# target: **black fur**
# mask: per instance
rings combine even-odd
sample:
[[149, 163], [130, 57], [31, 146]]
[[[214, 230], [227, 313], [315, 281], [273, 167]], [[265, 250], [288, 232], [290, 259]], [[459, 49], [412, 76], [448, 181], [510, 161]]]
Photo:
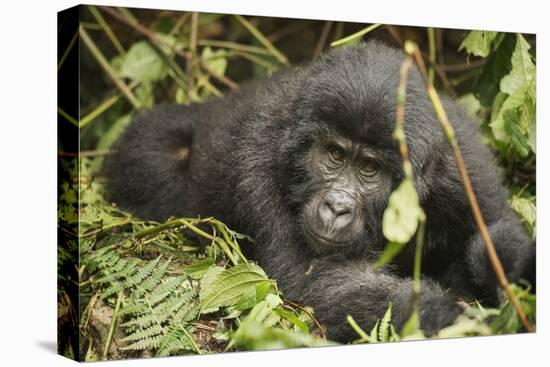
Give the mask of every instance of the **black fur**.
[[[115, 146], [104, 167], [110, 199], [140, 217], [161, 220], [171, 216], [214, 216], [239, 231], [256, 238], [249, 253], [278, 283], [286, 296], [313, 306], [320, 321], [327, 326], [329, 337], [345, 342], [357, 337], [344, 320], [349, 313], [368, 331], [384, 313], [391, 301], [393, 305], [393, 322], [401, 328], [410, 314], [412, 259], [414, 246], [410, 243], [388, 269], [373, 271], [372, 264], [386, 244], [381, 231], [381, 221], [389, 193], [402, 181], [401, 159], [392, 132], [395, 125], [396, 94], [404, 53], [374, 42], [332, 51], [315, 62], [279, 73], [269, 79], [254, 82], [223, 98], [189, 106], [163, 105], [138, 115]], [[421, 300], [421, 327], [429, 333], [451, 324], [460, 312], [458, 297], [474, 297], [489, 303], [497, 302], [497, 283], [472, 217], [451, 149], [440, 128], [417, 71], [413, 69], [408, 82], [405, 127], [417, 187], [427, 219]], [[372, 147], [382, 158], [392, 182], [380, 192], [364, 199], [364, 228], [359, 241], [331, 252], [319, 254], [309, 246], [303, 235], [301, 212], [305, 202], [319, 186], [309, 160], [308, 148], [328, 134], [336, 134]], [[534, 283], [534, 245], [506, 202], [506, 193], [490, 153], [481, 143], [477, 125], [468, 119], [452, 101], [444, 100], [444, 106], [454, 126], [480, 206], [505, 269], [512, 282], [522, 277]]]

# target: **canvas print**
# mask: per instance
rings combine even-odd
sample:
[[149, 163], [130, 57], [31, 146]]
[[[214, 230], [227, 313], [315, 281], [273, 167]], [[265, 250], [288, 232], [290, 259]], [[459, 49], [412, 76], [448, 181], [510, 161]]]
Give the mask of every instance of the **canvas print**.
[[90, 361], [305, 347], [336, 347], [343, 344], [391, 342], [536, 332], [536, 35], [477, 30], [443, 29], [382, 24], [82, 5], [58, 13], [58, 353], [80, 361]]

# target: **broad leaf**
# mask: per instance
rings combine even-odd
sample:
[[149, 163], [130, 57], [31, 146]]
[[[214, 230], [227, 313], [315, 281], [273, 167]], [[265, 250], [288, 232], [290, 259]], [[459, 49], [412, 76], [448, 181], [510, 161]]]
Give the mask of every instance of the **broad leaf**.
[[135, 80], [143, 82], [149, 82], [163, 79], [168, 74], [168, 69], [164, 61], [153, 47], [147, 41], [141, 41], [134, 44], [130, 49], [126, 55], [121, 66], [121, 72], [122, 76]]
[[486, 57], [491, 52], [492, 48], [493, 41], [497, 38], [499, 32], [485, 31], [471, 31], [466, 37], [460, 45], [459, 50], [466, 49], [467, 52], [472, 54], [476, 56]]
[[411, 179], [405, 179], [397, 189], [390, 195], [388, 207], [386, 209], [383, 216], [383, 234], [389, 241], [399, 243], [407, 243], [412, 238], [416, 231], [420, 220], [424, 215], [423, 211], [419, 204], [419, 199], [413, 183]]
[[503, 77], [500, 83], [500, 89], [501, 91], [510, 95], [520, 88], [522, 88], [530, 83], [535, 77], [535, 66], [529, 53], [530, 46], [522, 35], [517, 34], [516, 44], [511, 59], [512, 69], [509, 74]]
[[261, 268], [252, 263], [243, 263], [222, 271], [213, 280], [209, 280], [206, 284], [201, 283], [201, 290], [199, 294], [201, 314], [213, 312], [224, 306], [232, 306], [237, 304], [241, 297], [255, 291], [257, 285], [264, 283], [271, 282]]

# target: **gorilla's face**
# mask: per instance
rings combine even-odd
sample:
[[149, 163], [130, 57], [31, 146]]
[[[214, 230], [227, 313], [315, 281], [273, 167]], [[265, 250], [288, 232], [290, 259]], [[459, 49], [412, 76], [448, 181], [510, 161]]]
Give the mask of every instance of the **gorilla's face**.
[[[368, 225], [373, 222], [373, 216], [378, 217], [381, 212], [376, 208], [384, 206], [385, 197], [390, 190], [391, 182], [390, 175], [380, 154], [366, 143], [356, 142], [352, 140], [335, 134], [331, 134], [315, 141], [310, 148], [307, 161], [308, 171], [312, 189], [303, 205], [302, 222], [304, 236], [313, 251], [319, 254], [335, 252], [344, 247], [348, 247], [366, 239], [375, 229]], [[379, 223], [379, 218], [374, 220]]]

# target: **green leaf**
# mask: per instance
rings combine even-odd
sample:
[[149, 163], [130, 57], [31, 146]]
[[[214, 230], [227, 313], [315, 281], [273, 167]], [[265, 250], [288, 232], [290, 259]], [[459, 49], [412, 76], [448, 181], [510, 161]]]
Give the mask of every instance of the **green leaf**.
[[513, 196], [510, 202], [511, 208], [520, 216], [522, 220], [526, 222], [530, 229], [535, 227], [536, 221], [536, 206], [533, 201], [519, 196]]
[[423, 211], [419, 204], [419, 199], [413, 183], [411, 179], [405, 179], [397, 189], [390, 195], [388, 207], [386, 209], [383, 216], [383, 232], [385, 237], [391, 242], [406, 243], [413, 237], [417, 229], [419, 221], [424, 215]]
[[467, 52], [476, 56], [484, 57], [488, 56], [492, 49], [493, 41], [498, 37], [498, 32], [486, 31], [470, 31], [464, 39], [460, 45], [459, 50], [466, 49]]
[[[184, 268], [185, 273], [194, 279], [198, 279], [202, 278], [205, 273], [209, 270], [212, 265], [214, 265], [214, 260], [210, 257], [206, 257], [206, 258], [194, 261], [193, 263], [189, 265]], [[224, 268], [219, 268], [222, 269]]]
[[481, 105], [479, 101], [475, 96], [473, 93], [468, 93], [464, 95], [457, 99], [457, 103], [466, 111], [468, 115], [476, 117], [477, 115], [481, 109]]
[[[502, 142], [509, 142], [509, 133], [506, 127], [506, 122], [504, 116], [507, 111], [517, 111], [526, 101], [529, 85], [526, 85], [521, 88], [515, 90], [513, 94], [505, 98], [506, 94], [500, 94], [495, 98], [495, 103], [504, 100], [500, 106], [494, 106], [499, 109], [494, 120], [489, 124], [496, 139]], [[513, 116], [509, 114], [508, 119], [514, 119], [516, 124], [519, 124], [518, 115]]]
[[131, 114], [127, 114], [120, 117], [110, 124], [108, 128], [100, 137], [97, 146], [97, 150], [102, 150], [109, 149], [113, 143], [117, 140], [120, 135], [124, 130], [131, 120]]
[[391, 338], [391, 331], [390, 327], [391, 323], [392, 305], [391, 303], [390, 303], [380, 323], [379, 331], [378, 336], [378, 340], [381, 342], [389, 342]]
[[513, 109], [504, 111], [504, 124], [505, 130], [509, 138], [517, 153], [522, 157], [526, 157], [529, 152], [529, 146], [527, 136], [523, 134], [523, 133], [518, 123], [518, 111]]
[[396, 242], [389, 242], [386, 246], [382, 254], [375, 263], [374, 266], [375, 269], [379, 269], [392, 261], [395, 256], [398, 255], [407, 243], [407, 242], [400, 243]]
[[291, 312], [283, 309], [281, 308], [276, 308], [275, 307], [274, 312], [281, 317], [291, 322], [301, 331], [305, 333], [309, 333], [309, 328], [307, 324], [298, 317], [298, 316]]
[[221, 274], [224, 270], [224, 268], [219, 266], [214, 265], [209, 268], [204, 274], [200, 283], [201, 292], [204, 292], [204, 290], [209, 289], [220, 273]]
[[510, 95], [520, 88], [522, 88], [530, 83], [535, 77], [535, 66], [529, 53], [530, 46], [523, 36], [521, 34], [517, 34], [516, 44], [511, 59], [512, 69], [509, 74], [503, 77], [500, 83], [500, 89], [501, 91]]
[[202, 283], [199, 295], [200, 301], [201, 314], [217, 311], [221, 306], [232, 306], [237, 304], [240, 298], [250, 292], [255, 291], [255, 287], [259, 284], [266, 282], [271, 282], [260, 267], [252, 263], [242, 263], [223, 271], [204, 286]]
[[209, 47], [204, 47], [201, 57], [203, 59], [204, 63], [208, 65], [210, 69], [219, 75], [224, 75], [228, 64], [226, 57], [225, 59], [226, 51], [224, 50], [218, 50], [214, 51]]
[[164, 61], [153, 47], [147, 41], [141, 41], [134, 44], [130, 49], [126, 55], [121, 66], [121, 75], [125, 77], [142, 82], [149, 82], [163, 79], [168, 74], [168, 69]]
[[476, 82], [475, 92], [478, 99], [483, 106], [490, 107], [499, 91], [499, 85], [501, 78], [511, 70], [511, 63], [510, 59], [514, 49], [515, 43], [515, 35], [506, 34], [495, 51], [489, 55], [484, 66], [481, 74]]
[[156, 37], [161, 40], [158, 44], [160, 48], [165, 54], [169, 56], [174, 56], [175, 52], [183, 49], [187, 44], [187, 39], [178, 39], [174, 36], [162, 33], [156, 33]]
[[401, 337], [404, 338], [416, 337], [419, 332], [421, 333], [420, 326], [420, 316], [418, 310], [415, 310], [406, 322], [401, 331]]

